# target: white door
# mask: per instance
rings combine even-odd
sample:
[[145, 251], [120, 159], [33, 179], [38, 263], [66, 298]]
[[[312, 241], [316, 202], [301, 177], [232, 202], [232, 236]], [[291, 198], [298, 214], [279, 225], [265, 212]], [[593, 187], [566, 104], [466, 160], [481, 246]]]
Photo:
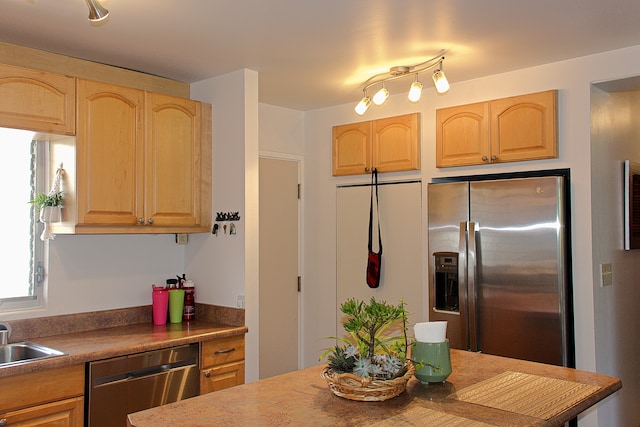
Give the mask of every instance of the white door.
[[259, 379], [266, 378], [298, 369], [298, 327], [299, 321], [298, 284], [299, 266], [298, 231], [299, 210], [298, 195], [298, 162], [294, 161], [260, 157], [259, 163], [259, 326]]
[[[383, 300], [390, 304], [397, 305], [401, 299], [406, 303], [409, 325], [426, 320], [423, 316], [426, 292], [422, 277], [423, 253], [421, 182], [408, 182], [379, 185], [379, 205], [380, 221], [383, 249], [380, 287], [373, 289], [368, 287], [365, 280], [368, 249], [368, 232], [370, 201], [370, 186], [360, 186], [342, 187], [337, 190], [337, 337], [346, 334], [342, 328], [343, 315], [338, 307], [350, 297], [367, 302], [373, 296], [379, 301]], [[413, 330], [412, 326], [408, 328], [411, 336]], [[374, 251], [378, 246], [376, 236]]]

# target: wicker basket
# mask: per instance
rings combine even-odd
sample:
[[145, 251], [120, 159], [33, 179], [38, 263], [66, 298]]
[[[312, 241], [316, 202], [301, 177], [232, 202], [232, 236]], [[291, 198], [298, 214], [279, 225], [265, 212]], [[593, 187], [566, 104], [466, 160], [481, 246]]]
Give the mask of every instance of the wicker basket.
[[335, 395], [351, 400], [362, 401], [384, 401], [397, 396], [405, 391], [407, 382], [416, 371], [412, 363], [407, 363], [407, 370], [403, 376], [388, 380], [374, 380], [357, 376], [349, 373], [342, 373], [330, 372], [329, 367], [324, 368], [321, 375], [327, 382], [330, 388]]

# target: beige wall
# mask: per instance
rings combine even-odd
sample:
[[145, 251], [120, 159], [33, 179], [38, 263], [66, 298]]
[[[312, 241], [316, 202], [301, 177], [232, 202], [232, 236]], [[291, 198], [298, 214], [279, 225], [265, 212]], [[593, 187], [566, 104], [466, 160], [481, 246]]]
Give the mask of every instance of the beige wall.
[[[640, 398], [640, 368], [637, 362], [640, 351], [638, 303], [640, 299], [640, 287], [637, 279], [640, 272], [640, 250], [625, 251], [623, 228], [623, 163], [625, 159], [640, 162], [640, 86], [636, 82], [634, 91], [613, 92], [609, 93], [596, 87], [592, 88], [591, 107], [592, 206], [591, 211], [593, 222], [593, 247], [594, 303], [596, 346], [596, 366], [598, 371], [623, 378], [623, 389], [616, 398], [606, 402], [599, 411], [600, 425], [636, 425], [640, 419], [637, 404]], [[602, 287], [599, 280], [601, 263], [611, 263], [613, 271], [613, 286]]]

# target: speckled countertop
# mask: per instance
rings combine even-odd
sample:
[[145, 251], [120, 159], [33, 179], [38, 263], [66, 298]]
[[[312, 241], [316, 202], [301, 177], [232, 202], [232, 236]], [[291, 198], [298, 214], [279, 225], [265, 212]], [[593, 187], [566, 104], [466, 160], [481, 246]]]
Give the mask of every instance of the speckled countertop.
[[[440, 426], [451, 425], [449, 421], [432, 422], [426, 420], [426, 416], [461, 418], [465, 426], [493, 425], [498, 426], [559, 426], [620, 388], [622, 383], [616, 378], [584, 371], [488, 355], [452, 350], [452, 373], [445, 383], [424, 385], [414, 378], [409, 379], [406, 391], [399, 396], [383, 402], [362, 402], [348, 400], [334, 395], [320, 376], [322, 365], [227, 389], [135, 413], [129, 415], [129, 426], [140, 427], [165, 426], [202, 427], [215, 425], [234, 426], [357, 426], [370, 425], [383, 426], [420, 425]], [[558, 415], [544, 419], [454, 399], [453, 394], [465, 388], [500, 375], [507, 370], [601, 387], [597, 391], [562, 410]]]
[[156, 326], [152, 324], [150, 312], [146, 308], [115, 310], [109, 312], [87, 313], [52, 318], [10, 322], [14, 328], [12, 341], [29, 341], [61, 351], [66, 355], [10, 366], [0, 367], [0, 378], [19, 374], [32, 372], [157, 349], [243, 334], [247, 332], [247, 326], [237, 325], [245, 320], [213, 315], [208, 312], [206, 307], [197, 307], [196, 320], [186, 322]]

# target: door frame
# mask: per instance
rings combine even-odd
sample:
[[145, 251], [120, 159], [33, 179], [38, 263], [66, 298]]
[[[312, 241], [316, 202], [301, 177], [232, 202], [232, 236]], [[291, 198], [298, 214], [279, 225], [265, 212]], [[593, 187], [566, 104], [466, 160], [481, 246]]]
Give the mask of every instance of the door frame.
[[297, 351], [298, 369], [301, 369], [303, 365], [304, 333], [304, 307], [302, 303], [305, 291], [304, 280], [304, 253], [303, 249], [304, 241], [304, 187], [303, 183], [304, 169], [304, 157], [299, 155], [259, 150], [258, 159], [263, 158], [279, 160], [296, 162], [298, 167], [298, 183], [300, 190], [298, 204], [298, 276], [301, 277], [301, 283], [300, 292], [298, 292], [298, 347]]

